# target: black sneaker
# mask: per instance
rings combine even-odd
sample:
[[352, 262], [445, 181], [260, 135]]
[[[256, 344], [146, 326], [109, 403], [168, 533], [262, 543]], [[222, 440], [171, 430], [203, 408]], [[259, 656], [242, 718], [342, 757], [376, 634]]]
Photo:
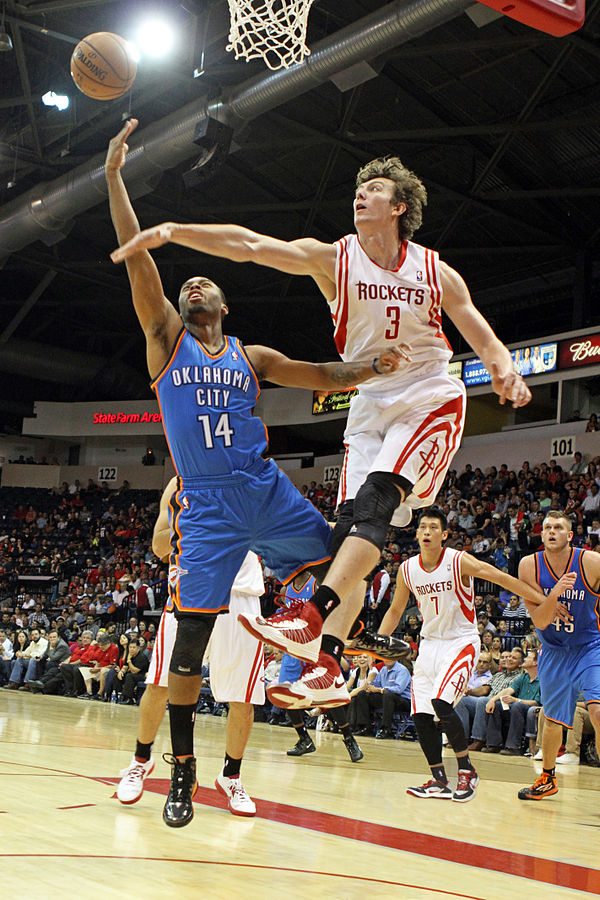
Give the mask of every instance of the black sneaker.
[[413, 796], [426, 799], [432, 798], [437, 799], [445, 799], [452, 800], [453, 796], [452, 792], [447, 783], [432, 778], [423, 785], [416, 787], [409, 787], [406, 792]]
[[351, 762], [356, 763], [363, 759], [364, 754], [355, 739], [353, 734], [342, 740], [349, 754]]
[[295, 746], [286, 752], [288, 756], [299, 756], [314, 752], [316, 748], [312, 738], [308, 735], [299, 738]]
[[198, 787], [196, 779], [196, 757], [189, 757], [182, 762], [178, 761], [173, 755], [163, 754], [163, 759], [172, 766], [170, 790], [163, 811], [163, 820], [169, 827], [182, 827], [189, 823], [194, 815], [192, 799]]
[[410, 645], [402, 640], [391, 636], [376, 634], [365, 630], [354, 640], [347, 642], [345, 653], [352, 655], [357, 655], [365, 653], [383, 660], [398, 660], [404, 658], [411, 650]]

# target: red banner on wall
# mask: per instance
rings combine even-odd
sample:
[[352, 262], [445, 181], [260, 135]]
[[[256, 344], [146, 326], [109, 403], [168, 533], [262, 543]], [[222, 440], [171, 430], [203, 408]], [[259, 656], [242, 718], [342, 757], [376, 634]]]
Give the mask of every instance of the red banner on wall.
[[559, 367], [560, 369], [591, 365], [592, 364], [600, 364], [600, 333], [597, 334], [574, 337], [559, 343]]

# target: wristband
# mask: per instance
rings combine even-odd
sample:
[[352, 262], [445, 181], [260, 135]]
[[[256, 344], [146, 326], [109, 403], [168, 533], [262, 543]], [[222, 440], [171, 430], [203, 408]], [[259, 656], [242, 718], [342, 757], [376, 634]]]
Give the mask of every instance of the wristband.
[[371, 366], [374, 372], [378, 375], [384, 374], [382, 372], [377, 369], [376, 364], [379, 357], [375, 357], [372, 362]]

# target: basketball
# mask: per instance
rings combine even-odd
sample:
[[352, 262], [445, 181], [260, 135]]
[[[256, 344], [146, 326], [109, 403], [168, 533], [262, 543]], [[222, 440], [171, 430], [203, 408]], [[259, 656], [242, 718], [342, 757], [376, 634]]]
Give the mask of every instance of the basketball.
[[120, 97], [129, 90], [136, 76], [136, 63], [132, 55], [130, 44], [119, 35], [108, 32], [99, 32], [87, 36], [78, 43], [72, 55], [70, 67], [71, 75], [78, 88], [89, 97], [98, 100], [110, 100]]

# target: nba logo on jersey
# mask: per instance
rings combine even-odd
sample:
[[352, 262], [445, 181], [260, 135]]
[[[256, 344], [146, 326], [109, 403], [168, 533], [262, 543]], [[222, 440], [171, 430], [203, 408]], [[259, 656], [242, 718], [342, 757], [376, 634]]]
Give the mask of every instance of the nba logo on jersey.
[[189, 510], [190, 506], [188, 497], [184, 495], [181, 499], [182, 506], [187, 510]]
[[180, 577], [188, 574], [188, 570], [182, 568], [177, 565], [171, 565], [169, 568], [168, 581], [170, 588], [175, 588], [179, 581]]
[[233, 350], [231, 354], [231, 358], [236, 361], [239, 359], [239, 353], [238, 355], [237, 351]]
[[416, 270], [416, 281], [419, 282], [423, 282], [423, 274], [422, 270]]

